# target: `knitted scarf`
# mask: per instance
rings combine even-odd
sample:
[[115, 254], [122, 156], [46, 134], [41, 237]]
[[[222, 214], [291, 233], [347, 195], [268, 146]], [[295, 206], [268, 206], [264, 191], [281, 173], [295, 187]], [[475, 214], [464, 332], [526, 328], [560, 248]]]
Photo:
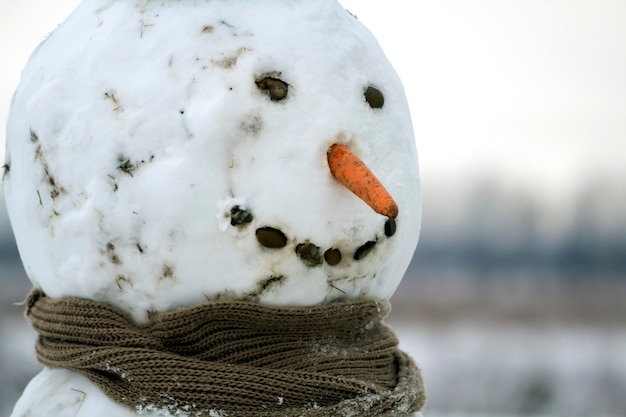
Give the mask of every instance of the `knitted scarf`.
[[147, 324], [136, 325], [128, 315], [107, 304], [76, 298], [50, 299], [37, 289], [29, 295], [26, 314], [39, 336], [36, 347], [37, 358], [43, 365], [68, 369], [86, 376], [112, 399], [138, 411], [169, 411], [172, 415], [260, 417], [305, 417], [405, 415], [423, 408], [425, 397], [420, 371], [409, 356], [398, 349], [398, 342], [392, 330], [381, 322], [390, 310], [389, 303], [363, 299], [301, 308], [270, 307], [244, 301], [210, 302], [172, 312], [156, 314]]

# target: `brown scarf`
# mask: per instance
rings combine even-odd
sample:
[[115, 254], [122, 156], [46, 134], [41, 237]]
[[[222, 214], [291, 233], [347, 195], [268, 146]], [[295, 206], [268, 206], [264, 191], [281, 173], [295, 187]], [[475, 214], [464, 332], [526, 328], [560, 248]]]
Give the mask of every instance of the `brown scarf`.
[[358, 300], [301, 308], [280, 308], [239, 301], [212, 302], [172, 312], [157, 314], [145, 325], [136, 325], [129, 316], [106, 304], [75, 298], [51, 299], [35, 289], [28, 297], [27, 315], [33, 327], [39, 334], [36, 349], [38, 360], [46, 366], [65, 368], [85, 375], [113, 400], [140, 411], [167, 410], [172, 414], [256, 417], [305, 417], [405, 415], [423, 408], [425, 397], [420, 371], [409, 356], [398, 349], [395, 334], [381, 321], [389, 312], [389, 303], [369, 300]]

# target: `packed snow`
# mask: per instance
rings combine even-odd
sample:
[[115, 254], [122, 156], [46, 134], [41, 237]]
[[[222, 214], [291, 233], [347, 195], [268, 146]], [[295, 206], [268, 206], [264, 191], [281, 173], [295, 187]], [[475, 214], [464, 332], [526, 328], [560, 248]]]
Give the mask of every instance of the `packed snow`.
[[[4, 182], [7, 204], [21, 255], [31, 280], [51, 297], [70, 295], [105, 301], [131, 313], [139, 321], [151, 312], [200, 303], [208, 298], [250, 298], [263, 303], [309, 305], [340, 298], [364, 295], [387, 299], [396, 288], [412, 256], [419, 232], [420, 214], [417, 158], [409, 113], [402, 86], [372, 34], [334, 0], [293, 2], [287, 0], [174, 2], [87, 0], [36, 50], [23, 73], [8, 120], [7, 159], [11, 169]], [[335, 142], [346, 144], [368, 165], [400, 206], [396, 235], [385, 237], [386, 217], [376, 213], [339, 184], [329, 173], [326, 150]], [[293, 253], [303, 244], [317, 254], [338, 250], [343, 255], [338, 266], [325, 262], [313, 269]], [[269, 230], [283, 238], [283, 251], [258, 245], [258, 231]], [[286, 94], [280, 101], [260, 85], [269, 78], [283, 82]], [[384, 107], [372, 108], [363, 95], [372, 86], [384, 94]], [[354, 260], [357, 250], [372, 249], [364, 259]], [[242, 211], [250, 215], [248, 222], [237, 223]], [[272, 23], [258, 17], [271, 13]]]

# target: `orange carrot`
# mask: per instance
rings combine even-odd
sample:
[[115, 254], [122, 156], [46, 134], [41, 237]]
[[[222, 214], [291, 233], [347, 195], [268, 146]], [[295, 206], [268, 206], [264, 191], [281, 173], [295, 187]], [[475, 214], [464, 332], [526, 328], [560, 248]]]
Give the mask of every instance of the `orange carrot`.
[[362, 160], [352, 153], [346, 145], [336, 143], [330, 146], [327, 157], [331, 173], [340, 183], [371, 207], [374, 211], [382, 215], [392, 218], [396, 218], [398, 214], [398, 206], [379, 180], [375, 176]]

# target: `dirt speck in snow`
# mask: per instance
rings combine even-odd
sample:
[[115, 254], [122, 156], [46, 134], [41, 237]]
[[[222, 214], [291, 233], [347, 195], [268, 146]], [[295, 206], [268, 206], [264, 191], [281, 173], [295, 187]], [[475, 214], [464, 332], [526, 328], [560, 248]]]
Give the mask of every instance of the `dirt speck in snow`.
[[169, 279], [172, 280], [175, 278], [174, 275], [174, 269], [171, 265], [165, 264], [164, 264], [162, 272], [161, 280]]
[[123, 291], [125, 286], [132, 286], [132, 282], [130, 279], [123, 275], [118, 275], [116, 278], [116, 283], [119, 289]]
[[2, 167], [3, 171], [2, 179], [4, 180], [7, 176], [9, 174], [10, 170], [11, 167], [10, 162], [6, 162]]
[[224, 69], [229, 69], [234, 67], [237, 63], [237, 61], [241, 55], [252, 50], [248, 48], [242, 47], [237, 50], [234, 54], [226, 56], [222, 59], [217, 61], [213, 61], [213, 63], [220, 67]]
[[105, 253], [107, 256], [110, 262], [115, 265], [120, 265], [123, 263], [122, 262], [116, 252], [116, 248], [114, 244], [110, 242], [106, 245]]
[[248, 119], [241, 122], [240, 126], [241, 130], [251, 136], [256, 136], [262, 130], [263, 124], [263, 119], [257, 115], [253, 115]]
[[113, 90], [111, 90], [104, 93], [104, 96], [106, 100], [110, 100], [113, 104], [114, 105], [113, 110], [115, 112], [119, 112], [123, 111], [123, 108], [116, 94]]
[[30, 132], [30, 138], [31, 142], [35, 143], [39, 141], [39, 137], [38, 136], [31, 127]]
[[[225, 301], [251, 301], [253, 302], [258, 301], [259, 297], [266, 293], [283, 286], [287, 279], [287, 277], [283, 275], [272, 275], [270, 276], [259, 280], [251, 291], [243, 294], [227, 290], [216, 294], [214, 300]], [[212, 299], [205, 295], [208, 301]]]
[[219, 23], [222, 25], [227, 27], [231, 29], [234, 29], [235, 27], [224, 20], [220, 20]]
[[[130, 177], [134, 177], [136, 170], [142, 165], [146, 163], [150, 163], [154, 161], [155, 157], [154, 155], [150, 155], [149, 159], [143, 159], [139, 161], [132, 161], [130, 157], [123, 155], [118, 155], [118, 164], [117, 169], [130, 176]], [[109, 174], [108, 177], [115, 180], [115, 176]], [[117, 191], [117, 189], [114, 190]]]
[[127, 159], [123, 157], [120, 157], [120, 165], [118, 165], [118, 169], [132, 177], [134, 176], [133, 173], [136, 167], [131, 161], [130, 159]]
[[281, 275], [279, 276], [273, 276], [264, 280], [260, 282], [259, 283], [259, 287], [264, 291], [274, 288], [283, 284], [286, 279], [287, 278]]
[[330, 281], [326, 282], [328, 283], [329, 289], [337, 291], [341, 293], [342, 294], [346, 294], [346, 291], [345, 291], [337, 286], [335, 281], [328, 280]]
[[[143, 36], [146, 32], [146, 30], [156, 25], [153, 23], [147, 23], [142, 20], [141, 19], [140, 25], [141, 23], [140, 32], [140, 37], [143, 38]], [[158, 18], [158, 15], [157, 16]]]
[[282, 286], [285, 282], [287, 278], [283, 275], [273, 275], [268, 278], [264, 278], [257, 282], [256, 288], [252, 291], [244, 295], [243, 298], [244, 300], [251, 301], [257, 300], [263, 294], [271, 291]]
[[52, 200], [56, 200], [60, 195], [66, 193], [65, 188], [58, 186], [55, 176], [51, 172], [47, 159], [38, 135], [32, 128], [30, 131], [30, 138], [32, 143], [37, 144], [35, 151], [35, 155], [34, 159], [40, 163], [43, 171], [45, 181], [50, 188], [50, 196]]
[[64, 189], [60, 188], [57, 186], [55, 178], [50, 174], [47, 167], [44, 167], [44, 172], [48, 183], [51, 187], [50, 195], [53, 200], [54, 200], [60, 196], [61, 192], [64, 192]]

